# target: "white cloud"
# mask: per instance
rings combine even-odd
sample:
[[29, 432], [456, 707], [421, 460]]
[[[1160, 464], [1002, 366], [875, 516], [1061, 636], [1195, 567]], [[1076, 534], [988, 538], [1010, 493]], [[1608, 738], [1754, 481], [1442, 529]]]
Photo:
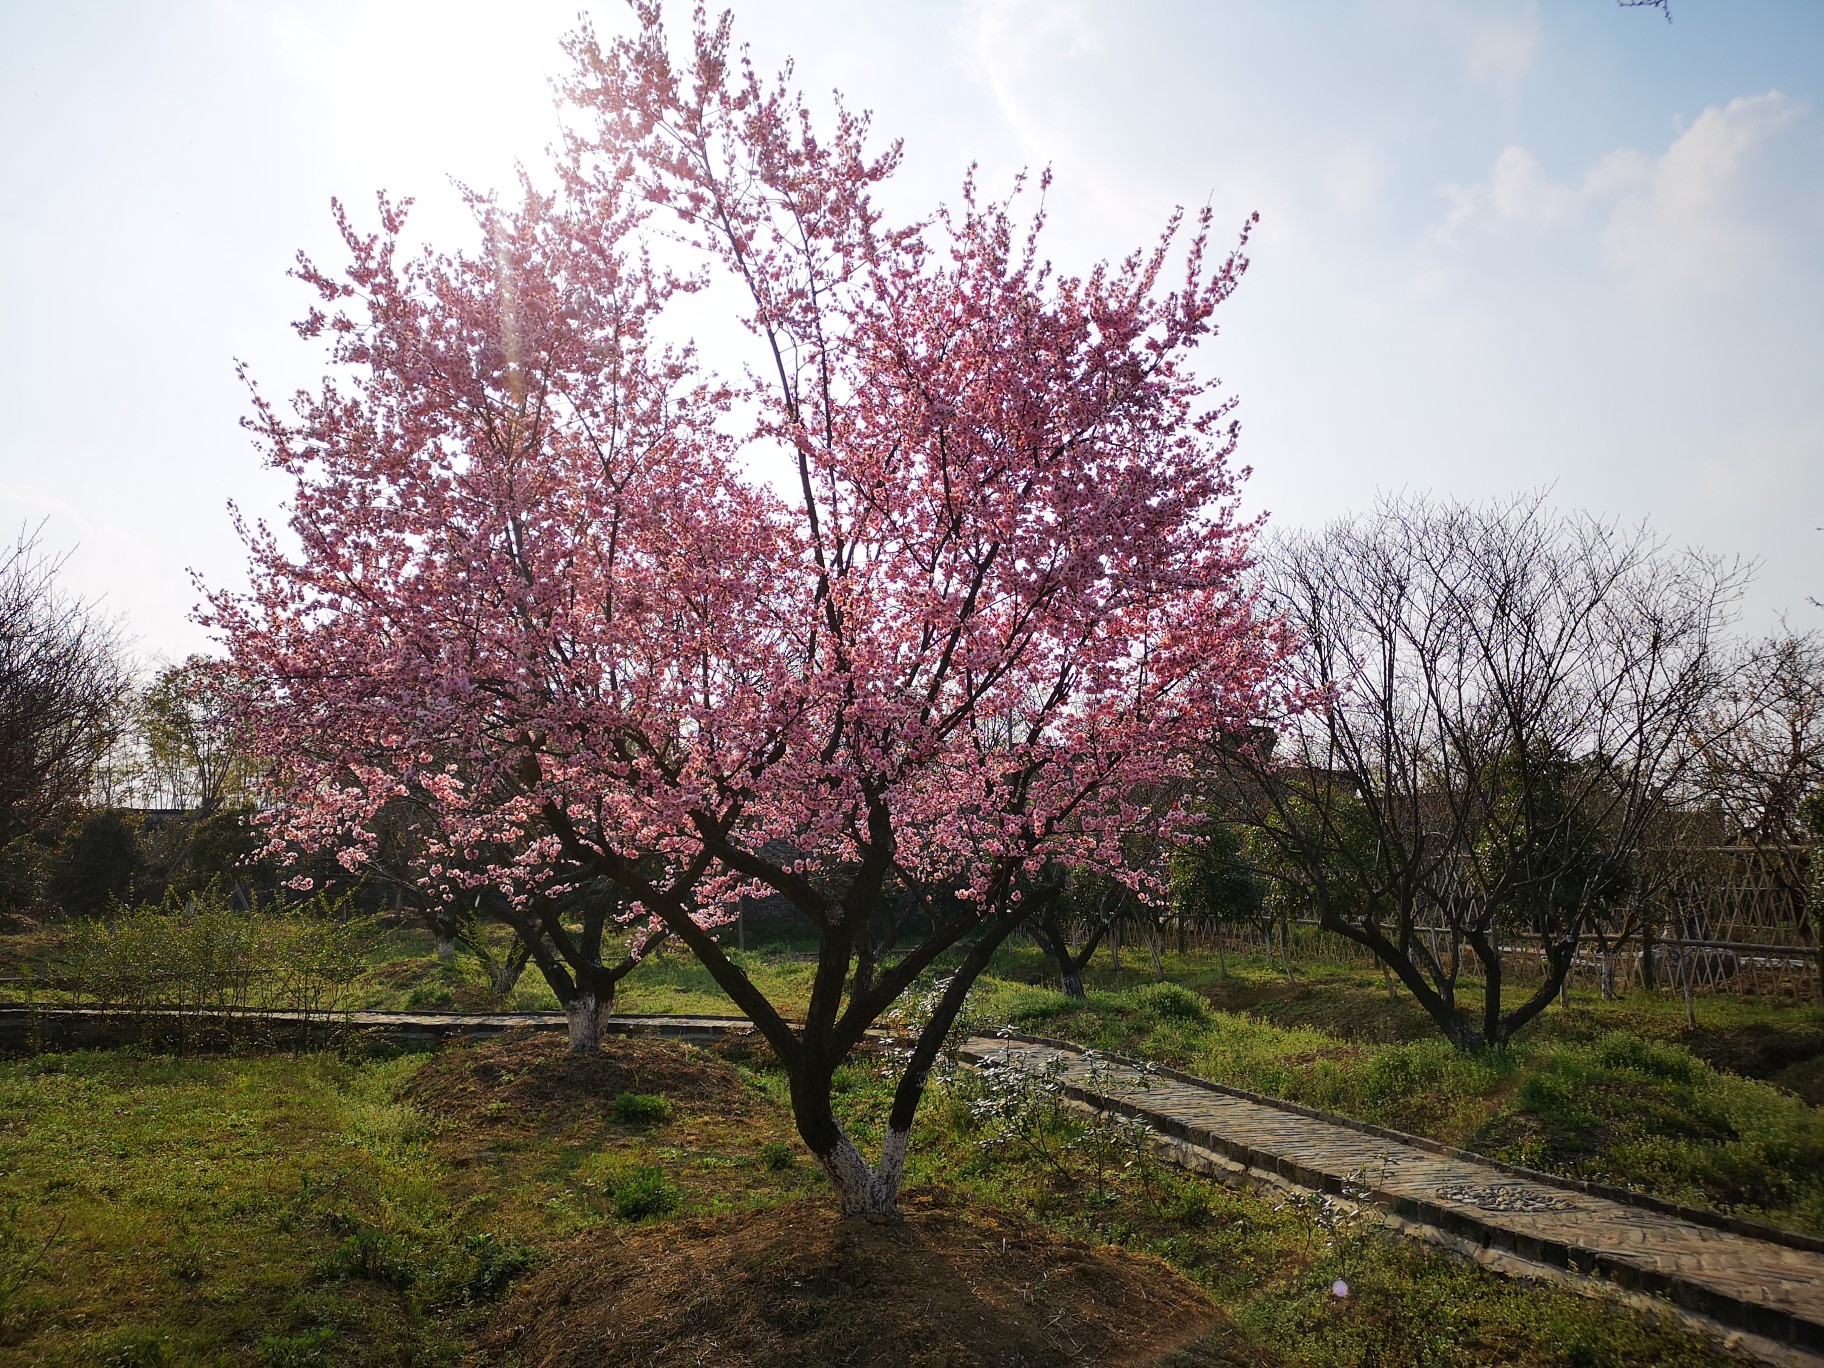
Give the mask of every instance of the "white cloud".
[[1515, 12], [1487, 14], [1467, 29], [1462, 39], [1465, 70], [1473, 82], [1492, 86], [1511, 98], [1532, 68], [1538, 50], [1540, 34], [1535, 5], [1528, 3]]
[[1382, 0], [1381, 9], [1455, 54], [1463, 77], [1470, 85], [1493, 88], [1505, 98], [1512, 98], [1533, 68], [1542, 44], [1536, 0], [1481, 0], [1470, 6], [1458, 0]]
[[1472, 186], [1446, 185], [1439, 191], [1452, 206], [1438, 234], [1448, 240], [1464, 227], [1498, 228], [1519, 227], [1542, 229], [1583, 224], [1592, 211], [1613, 203], [1619, 195], [1649, 179], [1652, 165], [1641, 154], [1624, 148], [1610, 153], [1597, 162], [1575, 185], [1554, 182], [1536, 157], [1524, 147], [1510, 144], [1498, 156], [1487, 181]]
[[1632, 149], [1618, 149], [1603, 156], [1574, 182], [1556, 182], [1528, 148], [1511, 144], [1498, 155], [1486, 181], [1469, 186], [1447, 184], [1439, 192], [1451, 206], [1436, 236], [1450, 242], [1466, 230], [1599, 228], [1602, 254], [1617, 273], [1645, 285], [1658, 287], [1731, 282], [1767, 258], [1779, 233], [1777, 225], [1748, 208], [1747, 186], [1755, 178], [1762, 149], [1803, 111], [1799, 103], [1775, 91], [1708, 108], [1655, 159]]
[[1622, 271], [1652, 283], [1673, 284], [1733, 279], [1769, 255], [1776, 227], [1744, 211], [1742, 190], [1760, 148], [1800, 114], [1797, 103], [1777, 92], [1734, 99], [1724, 108], [1709, 107], [1670, 145], [1643, 186], [1619, 197], [1602, 239], [1610, 260]]
[[[1099, 46], [1085, 6], [1072, 0], [968, 0], [954, 28], [961, 66], [969, 77], [990, 94], [1002, 116], [1029, 154], [1051, 164], [1068, 157], [1072, 139], [1059, 134], [1068, 132], [1033, 107], [1033, 76], [1093, 53]], [[1055, 81], [1038, 84], [1063, 95]]]

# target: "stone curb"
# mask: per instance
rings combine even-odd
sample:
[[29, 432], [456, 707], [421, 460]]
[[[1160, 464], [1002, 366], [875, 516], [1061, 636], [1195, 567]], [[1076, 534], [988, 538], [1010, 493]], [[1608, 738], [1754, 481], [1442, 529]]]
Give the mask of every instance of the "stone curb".
[[[0, 1053], [32, 1052], [49, 1044], [56, 1048], [104, 1047], [143, 1039], [147, 1029], [164, 1022], [194, 1031], [264, 1031], [269, 1038], [297, 1035], [319, 1040], [354, 1034], [406, 1044], [427, 1044], [453, 1038], [489, 1038], [515, 1030], [562, 1031], [568, 1026], [562, 1013], [357, 1012], [313, 1014], [300, 1012], [212, 1013], [162, 1009], [128, 1014], [93, 1008], [40, 1007], [0, 1004]], [[680, 1040], [708, 1040], [755, 1030], [745, 1018], [654, 1014], [612, 1016], [603, 1026], [611, 1034], [657, 1034]]]

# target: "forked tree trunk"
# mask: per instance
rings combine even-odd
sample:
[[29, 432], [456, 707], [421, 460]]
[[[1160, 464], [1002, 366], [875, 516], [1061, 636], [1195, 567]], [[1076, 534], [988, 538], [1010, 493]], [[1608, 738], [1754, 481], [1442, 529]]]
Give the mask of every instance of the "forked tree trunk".
[[897, 1220], [900, 1215], [897, 1202], [909, 1140], [909, 1131], [889, 1128], [886, 1133], [879, 1165], [871, 1168], [846, 1134], [838, 1133], [838, 1141], [833, 1147], [814, 1156], [837, 1192], [841, 1213], [845, 1216], [860, 1216], [880, 1220]]
[[1155, 927], [1149, 938], [1148, 943], [1156, 982], [1163, 982], [1165, 978], [1162, 961], [1161, 944], [1163, 937], [1163, 932]]
[[448, 964], [454, 961], [456, 947], [454, 940], [440, 932], [437, 937], [436, 944], [436, 957], [440, 964]]
[[1064, 995], [1078, 1001], [1087, 1000], [1081, 972], [1077, 968], [1066, 967], [1060, 970], [1060, 988]]
[[1615, 1000], [1614, 954], [1612, 950], [1604, 949], [1599, 955], [1599, 991], [1601, 999], [1606, 1002]]

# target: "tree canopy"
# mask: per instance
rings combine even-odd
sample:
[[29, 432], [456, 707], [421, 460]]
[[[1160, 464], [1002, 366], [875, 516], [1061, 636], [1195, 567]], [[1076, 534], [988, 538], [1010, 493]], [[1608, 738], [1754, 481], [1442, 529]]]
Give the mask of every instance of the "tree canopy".
[[[893, 1211], [909, 1127], [929, 1068], [974, 976], [1013, 927], [1060, 890], [1051, 870], [1070, 864], [1137, 881], [1122, 844], [1152, 794], [1188, 778], [1207, 738], [1272, 712], [1280, 638], [1250, 591], [1251, 522], [1239, 516], [1230, 407], [1189, 364], [1246, 266], [1242, 250], [1212, 254], [1208, 214], [1171, 221], [1157, 246], [1079, 277], [1055, 273], [1041, 252], [1045, 216], [964, 188], [959, 205], [889, 226], [872, 196], [899, 164], [898, 144], [870, 151], [865, 118], [841, 107], [823, 128], [784, 79], [765, 83], [733, 47], [728, 23], [698, 21], [676, 57], [655, 6], [638, 5], [635, 35], [608, 43], [580, 29], [567, 93], [581, 116], [552, 194], [528, 189], [517, 209], [474, 197], [481, 243], [469, 253], [407, 255], [404, 204], [382, 199], [375, 233], [337, 209], [351, 265], [299, 270], [321, 299], [299, 330], [327, 344], [337, 373], [289, 416], [260, 398], [252, 425], [272, 465], [294, 479], [293, 549], [251, 527], [252, 592], [215, 597], [211, 614], [248, 686], [255, 743], [288, 799], [283, 838], [340, 844], [358, 867], [381, 807], [403, 796], [435, 807], [425, 874], [528, 900], [562, 867], [620, 889], [633, 922], [680, 938], [764, 1034], [789, 1071], [797, 1126], [851, 1211]], [[832, 1073], [885, 1010], [947, 955], [954, 972], [902, 1075], [878, 1164], [862, 1159], [829, 1110]], [[814, 925], [822, 944], [806, 1021], [790, 1023], [720, 948], [713, 929], [755, 891], [781, 895]], [[710, 370], [679, 326], [680, 304], [706, 284], [735, 307], [758, 347], [746, 373]], [[692, 263], [669, 273], [648, 249], [659, 237]]]

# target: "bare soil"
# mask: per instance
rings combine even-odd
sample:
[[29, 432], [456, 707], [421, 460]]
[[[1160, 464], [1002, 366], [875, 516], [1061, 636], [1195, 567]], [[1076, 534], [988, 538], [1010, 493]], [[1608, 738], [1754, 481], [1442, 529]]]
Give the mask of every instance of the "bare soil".
[[451, 1042], [416, 1072], [403, 1094], [427, 1112], [447, 1121], [476, 1126], [542, 1124], [603, 1116], [621, 1093], [661, 1094], [679, 1102], [701, 1102], [737, 1110], [751, 1094], [735, 1066], [704, 1051], [668, 1041], [630, 1036], [609, 1037], [598, 1055], [573, 1055], [562, 1033], [514, 1033], [483, 1043]]
[[1160, 1261], [1058, 1235], [1010, 1213], [962, 1207], [937, 1189], [907, 1194], [904, 1225], [839, 1218], [827, 1197], [805, 1198], [766, 1210], [640, 1228], [627, 1234], [575, 1241], [518, 1286], [493, 1323], [487, 1346], [498, 1361], [536, 1368], [669, 1368], [712, 1363], [722, 1368], [802, 1368], [824, 1364], [876, 1368], [1032, 1368], [1078, 1364], [1122, 1366], [1256, 1364], [1254, 1354], [1231, 1355], [1222, 1314], [1199, 1288]]

